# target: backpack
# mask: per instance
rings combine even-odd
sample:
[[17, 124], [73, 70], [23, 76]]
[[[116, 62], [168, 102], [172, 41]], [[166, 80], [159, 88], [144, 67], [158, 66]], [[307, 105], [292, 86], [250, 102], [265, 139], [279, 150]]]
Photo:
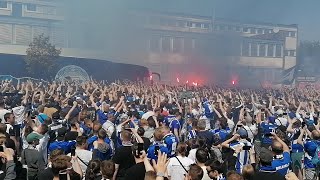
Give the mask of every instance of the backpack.
[[318, 144], [314, 155], [314, 157], [313, 155], [311, 162], [312, 160], [312, 165], [313, 163], [316, 167], [320, 167], [320, 147]]

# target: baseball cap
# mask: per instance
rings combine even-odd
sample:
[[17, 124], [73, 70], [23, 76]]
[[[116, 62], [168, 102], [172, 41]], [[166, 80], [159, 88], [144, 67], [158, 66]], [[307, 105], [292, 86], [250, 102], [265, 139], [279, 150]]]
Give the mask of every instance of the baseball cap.
[[260, 160], [263, 162], [269, 164], [267, 163], [272, 163], [273, 159], [273, 155], [271, 151], [270, 150], [266, 148], [262, 148], [260, 152]]
[[239, 128], [237, 131], [237, 135], [238, 133], [242, 139], [249, 137], [248, 136], [247, 130], [243, 128]]
[[30, 143], [36, 140], [38, 140], [42, 138], [44, 136], [37, 133], [30, 133], [27, 137], [26, 139], [28, 143]]

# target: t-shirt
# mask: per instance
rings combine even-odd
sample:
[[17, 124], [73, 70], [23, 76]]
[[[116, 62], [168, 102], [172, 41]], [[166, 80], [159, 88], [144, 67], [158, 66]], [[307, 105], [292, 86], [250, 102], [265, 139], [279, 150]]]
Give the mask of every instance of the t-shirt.
[[25, 107], [23, 106], [18, 106], [13, 108], [12, 109], [13, 113], [15, 117], [15, 124], [21, 124], [23, 123], [25, 118], [25, 113], [24, 115], [25, 111]]
[[92, 152], [87, 150], [81, 149], [77, 149], [75, 150], [77, 157], [78, 155], [78, 159], [82, 159], [78, 161], [80, 165], [83, 172], [84, 173], [86, 172], [87, 166], [89, 163], [89, 162], [92, 158]]
[[0, 109], [0, 115], [1, 123], [5, 123], [4, 115], [8, 113], [9, 113], [11, 112], [5, 109]]
[[124, 177], [126, 173], [126, 170], [130, 168], [131, 166], [135, 165], [135, 161], [132, 153], [131, 146], [123, 146], [116, 149], [115, 154], [112, 159], [115, 164], [119, 164], [119, 169], [117, 175], [117, 177]]
[[180, 122], [176, 119], [172, 120], [169, 124], [169, 127], [172, 133], [174, 133], [174, 129], [177, 129], [178, 131], [179, 132], [181, 128]]
[[145, 176], [146, 171], [145, 168], [144, 162], [139, 162], [141, 163], [138, 163], [129, 168], [126, 172], [125, 178], [123, 179], [128, 180], [143, 180]]
[[171, 133], [169, 135], [168, 133], [165, 137], [164, 135], [163, 141], [164, 143], [168, 149], [169, 153], [168, 154], [169, 157], [174, 157], [175, 155], [178, 142], [177, 138]]
[[272, 163], [272, 167], [276, 169], [277, 172], [284, 176], [288, 173], [289, 168], [291, 160], [290, 155], [290, 153], [288, 152], [283, 152], [283, 155], [282, 156], [278, 158], [273, 160]]
[[[237, 156], [236, 166], [235, 168], [238, 173], [242, 173], [243, 166], [250, 164], [250, 154], [249, 150], [242, 150]], [[249, 142], [245, 140], [240, 140], [240, 141], [233, 143], [230, 144], [230, 148], [234, 150], [237, 146], [251, 146], [253, 145]]]
[[163, 153], [164, 153], [168, 154], [169, 152], [169, 151], [165, 144], [163, 144], [159, 142], [156, 142], [150, 146], [147, 151], [147, 156], [150, 160], [151, 159], [157, 160], [158, 158], [158, 154], [157, 150], [159, 150]]
[[11, 136], [15, 136], [15, 133], [12, 125], [6, 123], [6, 133], [7, 133]]
[[47, 168], [43, 170], [38, 172], [38, 179], [44, 179], [49, 180], [50, 178], [50, 180], [54, 178], [54, 175], [52, 171], [52, 168]]
[[76, 140], [76, 139], [78, 136], [78, 132], [76, 131], [71, 131], [67, 132], [65, 136], [65, 140], [68, 141]]
[[169, 115], [164, 118], [164, 122], [166, 126], [169, 126], [171, 122], [172, 121], [176, 119], [176, 116], [172, 115]]
[[[194, 161], [193, 161], [187, 157], [184, 157], [179, 156], [175, 157], [170, 158], [169, 163], [167, 167], [168, 176], [172, 177], [171, 178], [171, 180], [180, 180], [184, 179], [185, 176], [183, 176], [189, 172], [187, 172], [184, 169], [185, 168], [188, 171], [191, 164], [194, 164]], [[179, 160], [178, 162], [177, 158], [179, 159], [181, 163], [180, 165]], [[183, 168], [181, 165], [182, 164], [185, 167]]]
[[198, 132], [197, 136], [200, 137], [204, 138], [206, 139], [206, 143], [208, 147], [211, 147], [214, 142], [214, 134], [212, 132], [208, 131], [198, 131]]

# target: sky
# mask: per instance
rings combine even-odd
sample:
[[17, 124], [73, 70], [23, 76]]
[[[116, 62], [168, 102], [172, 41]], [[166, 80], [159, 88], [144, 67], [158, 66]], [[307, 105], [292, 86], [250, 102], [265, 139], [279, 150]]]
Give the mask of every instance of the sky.
[[129, 8], [137, 8], [167, 12], [187, 13], [197, 15], [204, 15], [211, 16], [215, 10], [216, 17], [232, 19], [247, 22], [263, 22], [279, 24], [298, 24], [299, 30], [299, 40], [320, 40], [320, 13], [319, 9], [320, 5], [320, 0], [130, 0], [128, 1], [118, 1], [118, 6], [126, 6]]

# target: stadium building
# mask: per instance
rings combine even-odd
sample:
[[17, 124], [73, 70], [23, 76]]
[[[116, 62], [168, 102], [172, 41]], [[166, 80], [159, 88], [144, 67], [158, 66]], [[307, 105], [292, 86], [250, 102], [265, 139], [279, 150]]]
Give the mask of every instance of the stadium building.
[[[162, 81], [177, 83], [178, 82], [194, 82], [200, 84], [208, 83], [223, 84], [243, 84], [250, 81], [251, 85], [280, 81], [282, 71], [296, 66], [296, 56], [298, 37], [298, 25], [288, 25], [261, 23], [247, 23], [211, 17], [184, 14], [132, 11], [123, 15], [130, 23], [123, 25], [116, 36], [107, 30], [104, 32], [107, 38], [103, 38], [95, 32], [100, 30], [88, 21], [70, 21], [64, 17], [63, 1], [19, 0], [0, 1], [0, 2], [0, 51], [1, 57], [0, 74], [9, 73], [6, 62], [20, 61], [26, 52], [26, 48], [33, 38], [41, 34], [49, 36], [52, 43], [62, 48], [62, 58], [59, 62], [63, 65], [78, 65], [85, 69], [91, 75], [98, 79], [105, 79], [104, 73], [109, 73], [107, 77], [122, 77], [130, 79], [141, 79], [149, 76], [148, 70], [160, 74]], [[77, 25], [88, 23], [87, 29], [82, 31], [76, 31]], [[74, 31], [65, 30], [70, 26], [75, 27]], [[26, 75], [21, 72], [15, 75], [20, 76]], [[117, 63], [117, 68], [109, 68]], [[120, 30], [129, 29], [132, 33]], [[118, 51], [110, 50], [115, 46]], [[108, 37], [116, 39], [111, 42]], [[124, 72], [128, 73], [121, 76]], [[74, 35], [81, 32], [82, 34]]]

